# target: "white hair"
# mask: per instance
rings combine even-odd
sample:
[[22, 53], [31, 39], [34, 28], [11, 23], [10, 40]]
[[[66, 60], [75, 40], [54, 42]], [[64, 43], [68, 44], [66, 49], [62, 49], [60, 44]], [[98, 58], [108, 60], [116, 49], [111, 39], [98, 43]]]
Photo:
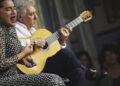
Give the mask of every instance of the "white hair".
[[30, 6], [34, 6], [35, 4], [34, 0], [14, 0], [14, 3], [16, 7], [17, 14], [20, 16], [24, 16], [26, 13], [26, 8]]

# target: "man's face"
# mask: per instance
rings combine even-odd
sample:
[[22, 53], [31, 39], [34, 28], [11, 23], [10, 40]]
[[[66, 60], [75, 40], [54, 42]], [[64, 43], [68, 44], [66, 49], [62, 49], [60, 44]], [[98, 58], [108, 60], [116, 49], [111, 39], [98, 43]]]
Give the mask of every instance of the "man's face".
[[29, 29], [35, 25], [37, 18], [36, 10], [34, 6], [30, 6], [26, 8], [26, 14], [23, 16], [21, 16], [21, 22], [25, 24], [27, 27]]
[[2, 7], [0, 7], [0, 25], [13, 26], [15, 26], [16, 20], [16, 8], [15, 8], [12, 0], [6, 0], [1, 3]]

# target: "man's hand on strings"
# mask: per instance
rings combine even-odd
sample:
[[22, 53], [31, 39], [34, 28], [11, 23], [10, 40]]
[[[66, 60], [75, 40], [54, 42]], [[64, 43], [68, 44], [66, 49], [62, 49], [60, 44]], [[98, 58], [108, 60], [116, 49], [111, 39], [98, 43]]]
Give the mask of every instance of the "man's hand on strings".
[[69, 36], [72, 31], [72, 28], [61, 28], [59, 31], [60, 35], [59, 42], [63, 47], [65, 45], [66, 41], [67, 40]]

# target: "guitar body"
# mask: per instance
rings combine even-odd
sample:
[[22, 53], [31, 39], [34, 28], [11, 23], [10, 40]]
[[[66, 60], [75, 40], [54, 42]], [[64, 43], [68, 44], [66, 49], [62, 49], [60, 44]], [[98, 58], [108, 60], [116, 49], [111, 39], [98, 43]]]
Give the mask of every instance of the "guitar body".
[[[60, 49], [60, 45], [57, 39], [56, 41], [55, 41], [50, 45], [49, 45], [47, 49], [42, 50], [41, 48], [41, 50], [37, 48], [35, 50], [32, 54], [31, 56], [33, 60], [34, 60], [37, 65], [31, 68], [29, 68], [22, 64], [17, 64], [18, 69], [22, 72], [26, 74], [33, 74], [40, 73], [43, 69], [45, 65], [47, 59], [52, 56], [56, 54]], [[40, 29], [36, 31], [30, 39], [34, 39], [37, 38], [42, 37], [46, 39], [48, 37], [52, 35], [53, 34], [49, 31], [45, 29]]]

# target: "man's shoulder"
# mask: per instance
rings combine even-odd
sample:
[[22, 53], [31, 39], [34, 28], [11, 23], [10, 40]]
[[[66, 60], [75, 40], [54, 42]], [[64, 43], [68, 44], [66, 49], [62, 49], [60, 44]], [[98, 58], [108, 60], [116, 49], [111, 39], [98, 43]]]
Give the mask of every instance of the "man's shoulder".
[[18, 29], [23, 28], [24, 30], [25, 25], [19, 22], [16, 22], [16, 26], [15, 24], [16, 29]]

